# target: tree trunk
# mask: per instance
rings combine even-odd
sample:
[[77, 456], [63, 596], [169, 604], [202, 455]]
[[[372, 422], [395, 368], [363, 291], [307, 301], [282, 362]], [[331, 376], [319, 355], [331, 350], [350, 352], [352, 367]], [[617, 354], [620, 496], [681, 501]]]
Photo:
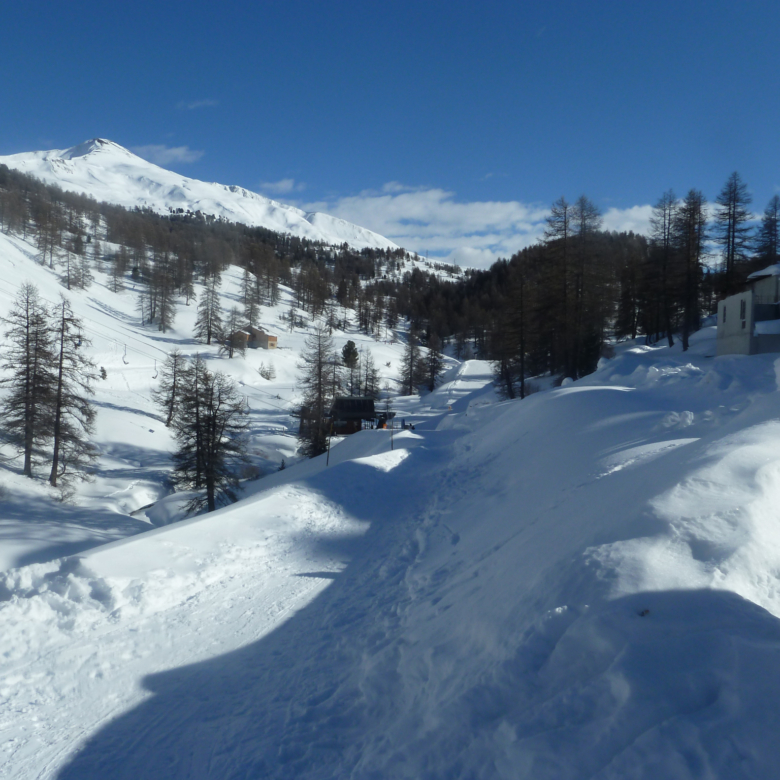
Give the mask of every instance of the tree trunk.
[[61, 432], [62, 403], [63, 381], [63, 375], [65, 332], [65, 310], [63, 304], [60, 334], [60, 347], [58, 363], [58, 375], [55, 399], [55, 413], [53, 431], [53, 446], [52, 467], [49, 479], [50, 484], [55, 488], [57, 484], [59, 459]]

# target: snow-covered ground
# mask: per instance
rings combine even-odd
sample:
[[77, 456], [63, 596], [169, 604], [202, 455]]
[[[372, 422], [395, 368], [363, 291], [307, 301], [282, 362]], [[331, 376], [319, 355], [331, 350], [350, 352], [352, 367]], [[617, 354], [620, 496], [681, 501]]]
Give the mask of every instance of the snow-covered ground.
[[[137, 327], [130, 301], [95, 289], [73, 299], [95, 321], [123, 332], [114, 345], [102, 334], [93, 347], [109, 374], [99, 394], [101, 475], [63, 511], [40, 486], [43, 511], [32, 513], [30, 526], [51, 534], [65, 522], [82, 529], [84, 550], [70, 556], [28, 540], [0, 581], [0, 776], [14, 778], [534, 778], [775, 778], [779, 759], [777, 700], [780, 689], [780, 532], [776, 518], [780, 494], [780, 360], [774, 355], [714, 358], [714, 328], [699, 331], [689, 352], [628, 344], [585, 380], [509, 403], [496, 400], [485, 362], [452, 363], [442, 385], [428, 396], [394, 399], [397, 414], [415, 422], [414, 432], [365, 431], [347, 438], [325, 456], [249, 482], [242, 501], [215, 513], [154, 529], [126, 513], [164, 493], [154, 470], [163, 468], [171, 442], [148, 399], [154, 343], [163, 336]], [[267, 386], [255, 370], [267, 352], [220, 363], [246, 383], [256, 441], [271, 464], [284, 452], [271, 426], [288, 425], [296, 356], [305, 333], [284, 333], [270, 308], [264, 322], [290, 350], [274, 353], [277, 382]], [[23, 530], [28, 480], [5, 473], [8, 495], [1, 505], [10, 536]], [[46, 272], [6, 242], [0, 257], [33, 275], [48, 298], [57, 287], [44, 288]], [[387, 376], [394, 375], [402, 346], [364, 341]], [[169, 337], [186, 345], [193, 314], [184, 312]], [[116, 537], [136, 530], [132, 523], [151, 530], [90, 550], [113, 525]]]

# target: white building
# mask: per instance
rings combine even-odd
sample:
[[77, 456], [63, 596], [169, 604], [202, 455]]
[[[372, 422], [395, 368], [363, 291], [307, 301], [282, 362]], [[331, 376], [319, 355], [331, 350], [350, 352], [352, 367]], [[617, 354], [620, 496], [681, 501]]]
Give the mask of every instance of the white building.
[[750, 275], [747, 281], [748, 287], [746, 291], [729, 297], [718, 303], [717, 342], [717, 354], [754, 354], [772, 352], [780, 352], [780, 264], [776, 264]]

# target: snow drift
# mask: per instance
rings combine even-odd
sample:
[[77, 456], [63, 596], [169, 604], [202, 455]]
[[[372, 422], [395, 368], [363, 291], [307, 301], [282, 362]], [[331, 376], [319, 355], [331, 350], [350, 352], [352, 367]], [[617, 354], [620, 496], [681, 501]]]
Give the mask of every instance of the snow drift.
[[780, 687], [780, 537], [774, 508], [780, 495], [780, 399], [773, 356], [710, 358], [711, 328], [684, 357], [667, 349], [632, 349], [571, 386], [513, 402], [491, 404], [486, 394], [456, 396], [458, 383], [472, 381], [468, 363], [432, 401], [440, 411], [391, 441], [385, 431], [365, 431], [334, 448], [327, 468], [324, 456], [258, 482], [255, 494], [227, 509], [51, 564], [8, 572], [0, 616], [6, 672], [2, 689], [7, 761], [17, 777], [122, 777], [417, 778], [771, 778], [778, 761], [776, 700]]

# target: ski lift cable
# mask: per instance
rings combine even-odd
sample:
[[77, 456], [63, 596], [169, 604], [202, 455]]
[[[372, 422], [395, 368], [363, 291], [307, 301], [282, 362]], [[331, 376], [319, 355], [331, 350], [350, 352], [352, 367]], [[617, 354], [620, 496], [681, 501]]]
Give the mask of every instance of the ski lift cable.
[[[107, 341], [115, 344], [123, 349], [122, 361], [126, 365], [130, 365], [127, 359], [128, 351], [142, 356], [154, 361], [154, 374], [153, 378], [157, 379], [158, 371], [156, 364], [156, 357], [134, 347], [128, 347], [126, 342], [101, 333], [100, 336]], [[81, 319], [86, 320], [93, 323], [103, 330], [110, 330], [119, 335], [143, 344], [141, 340], [125, 334], [118, 330], [88, 317], [82, 315]], [[272, 398], [277, 398], [274, 394], [260, 388], [252, 386], [254, 390], [264, 394]], [[5, 289], [0, 289], [0, 294], [6, 295], [9, 299], [14, 300], [15, 296]], [[267, 400], [265, 403], [282, 411], [290, 411], [285, 407], [270, 403]], [[161, 348], [150, 345], [144, 345], [157, 349], [167, 356], [167, 352]], [[39, 296], [48, 303], [53, 304], [56, 303], [43, 296]]]
[[[127, 332], [119, 330], [85, 315], [79, 315], [79, 318], [97, 325], [100, 329], [112, 331], [122, 337], [122, 340], [113, 340], [120, 344], [124, 344], [124, 340], [132, 340], [151, 348], [158, 350], [167, 356], [167, 351], [159, 347], [153, 345], [147, 344], [140, 339]], [[154, 356], [132, 347], [130, 349], [153, 360]], [[56, 305], [56, 302], [49, 299], [45, 296], [39, 294], [41, 299], [49, 304]], [[16, 299], [6, 290], [1, 291], [11, 299]], [[109, 336], [103, 336], [108, 340], [112, 340]], [[21, 285], [17, 288], [20, 289]]]
[[[153, 345], [149, 345], [129, 334], [123, 332], [89, 317], [80, 315], [79, 318], [92, 323], [102, 330], [109, 330], [123, 337], [123, 339], [132, 340], [144, 345], [158, 350], [167, 356], [168, 352], [163, 349]], [[100, 334], [102, 338], [126, 349], [155, 361], [155, 356], [149, 354], [135, 347], [128, 348], [124, 340], [119, 340], [103, 334]], [[15, 296], [10, 293], [7, 289], [1, 289], [0, 294], [4, 295], [11, 300], [15, 300]], [[40, 294], [41, 299], [50, 304], [56, 305], [56, 302]]]

